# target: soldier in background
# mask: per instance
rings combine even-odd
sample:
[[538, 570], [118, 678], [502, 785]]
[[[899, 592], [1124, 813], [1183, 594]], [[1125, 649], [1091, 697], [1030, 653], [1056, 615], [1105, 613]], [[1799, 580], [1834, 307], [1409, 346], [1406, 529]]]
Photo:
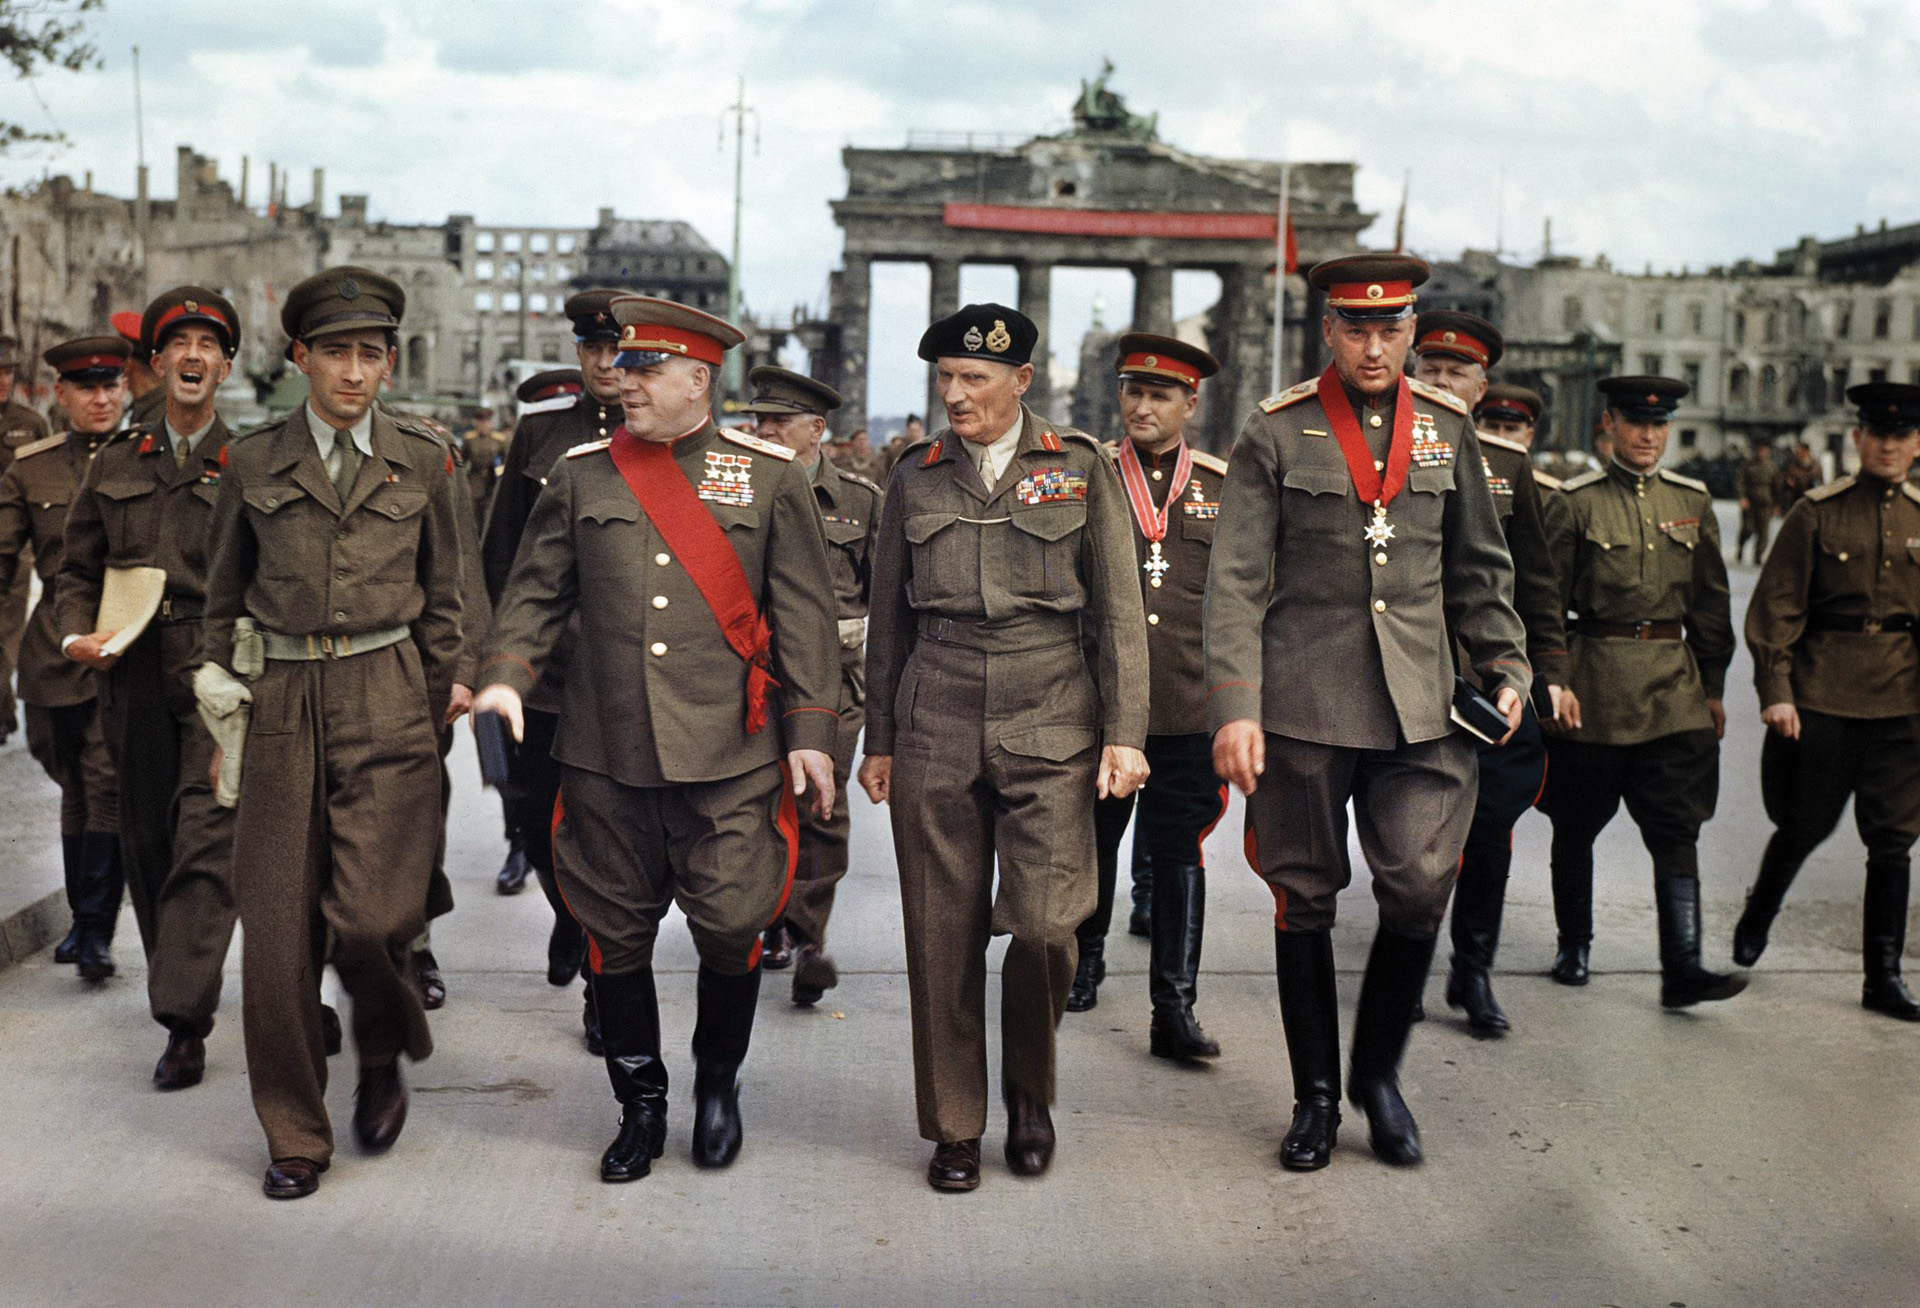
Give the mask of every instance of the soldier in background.
[[1757, 566], [1765, 556], [1775, 510], [1774, 503], [1777, 471], [1773, 462], [1771, 445], [1763, 443], [1756, 446], [1737, 474], [1737, 495], [1742, 517], [1734, 562], [1739, 562], [1748, 539], [1754, 541], [1753, 560]]
[[1766, 812], [1776, 825], [1734, 935], [1734, 961], [1749, 966], [1762, 956], [1772, 921], [1804, 859], [1830, 835], [1850, 798], [1867, 855], [1862, 930], [1864, 1007], [1906, 1021], [1920, 1021], [1920, 1007], [1900, 976], [1909, 903], [1910, 851], [1920, 832], [1920, 513], [1920, 489], [1907, 479], [1920, 447], [1920, 386], [1871, 382], [1846, 392], [1861, 414], [1852, 436], [1861, 461], [1859, 473], [1808, 491], [1785, 518], [1747, 609], [1746, 627], [1767, 734], [1762, 753], [1761, 783]]
[[[1194, 1016], [1205, 915], [1204, 840], [1225, 813], [1228, 792], [1213, 770], [1207, 719], [1201, 615], [1226, 463], [1187, 444], [1183, 430], [1198, 408], [1200, 383], [1220, 370], [1210, 353], [1174, 338], [1130, 332], [1117, 341], [1116, 369], [1124, 436], [1109, 450], [1128, 500], [1139, 585], [1146, 611], [1149, 715], [1145, 752], [1151, 775], [1138, 794], [1134, 847], [1145, 849], [1158, 876], [1150, 926], [1150, 1053], [1163, 1059], [1213, 1058], [1221, 1051]], [[1115, 901], [1119, 844], [1137, 805], [1132, 794], [1101, 799], [1095, 809], [1098, 883], [1096, 908], [1077, 931], [1080, 961], [1065, 1006], [1069, 1012], [1093, 1009], [1104, 973], [1104, 945]]]
[[[205, 287], [181, 286], [158, 295], [143, 314], [142, 334], [168, 399], [158, 429], [133, 428], [95, 457], [69, 512], [54, 609], [66, 657], [100, 672], [102, 719], [119, 783], [119, 824], [127, 882], [148, 960], [148, 997], [152, 1016], [170, 1034], [151, 1078], [160, 1090], [182, 1089], [200, 1083], [205, 1069], [205, 1038], [213, 1028], [236, 914], [231, 872], [232, 810], [218, 805], [209, 771], [216, 745], [198, 711], [192, 685], [204, 609], [208, 531], [231, 433], [215, 407], [217, 389], [229, 374], [241, 331], [237, 311], [228, 299]], [[159, 567], [167, 573], [160, 611], [141, 635], [119, 656], [102, 652], [113, 632], [94, 630], [108, 568]]]
[[126, 378], [132, 400], [125, 412], [126, 425], [151, 430], [162, 420], [166, 399], [165, 389], [152, 367], [149, 348], [142, 335], [143, 314], [129, 310], [114, 313], [111, 322], [116, 332], [129, 344], [130, 352]]
[[[13, 586], [0, 594], [0, 744], [4, 744], [16, 727], [18, 711], [13, 687], [14, 671], [26, 620], [27, 608], [34, 572], [29, 545], [16, 571]], [[50, 434], [47, 422], [38, 412], [14, 398], [20, 357], [18, 340], [10, 335], [0, 335], [0, 475], [10, 464], [21, 446], [44, 439]], [[71, 953], [71, 936], [65, 944], [66, 952]]]
[[473, 410], [470, 427], [460, 435], [458, 442], [464, 457], [474, 522], [484, 527], [493, 496], [503, 474], [510, 436], [494, 429], [494, 411], [486, 406]]
[[43, 355], [59, 376], [54, 393], [73, 424], [67, 433], [20, 446], [0, 480], [0, 593], [6, 593], [31, 546], [32, 563], [44, 588], [42, 601], [35, 606], [20, 646], [20, 697], [26, 705], [28, 749], [61, 789], [61, 838], [67, 895], [75, 930], [56, 948], [55, 961], [76, 963], [81, 977], [97, 981], [115, 974], [111, 948], [123, 887], [116, 780], [98, 709], [98, 679], [90, 668], [62, 657], [52, 595], [61, 563], [68, 510], [93, 458], [118, 429], [126, 403], [125, 369], [132, 349], [117, 335], [63, 341]]
[[1783, 517], [1801, 497], [1824, 480], [1822, 469], [1805, 441], [1796, 442], [1790, 455], [1777, 474], [1775, 484], [1775, 499], [1777, 510]]
[[1549, 735], [1549, 771], [1542, 806], [1553, 821], [1552, 874], [1559, 947], [1551, 975], [1566, 986], [1587, 984], [1592, 923], [1593, 843], [1624, 802], [1652, 858], [1662, 966], [1661, 1003], [1672, 1008], [1731, 998], [1747, 986], [1745, 974], [1716, 974], [1701, 964], [1698, 832], [1717, 806], [1725, 673], [1734, 652], [1727, 573], [1707, 486], [1658, 466], [1670, 433], [1670, 417], [1689, 387], [1681, 381], [1653, 375], [1603, 379], [1604, 423], [1617, 448], [1613, 464], [1564, 483], [1571, 528], [1559, 543], [1558, 571], [1571, 621], [1572, 686], [1581, 701], [1582, 727]]

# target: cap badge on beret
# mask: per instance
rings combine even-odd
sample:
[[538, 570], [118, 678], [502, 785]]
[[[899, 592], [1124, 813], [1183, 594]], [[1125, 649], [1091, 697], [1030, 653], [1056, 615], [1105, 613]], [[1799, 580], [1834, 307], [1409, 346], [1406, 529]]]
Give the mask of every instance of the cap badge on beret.
[[356, 281], [351, 278], [344, 278], [337, 284], [336, 293], [341, 299], [350, 301], [359, 298], [361, 289]]
[[986, 337], [986, 348], [995, 353], [1003, 353], [1012, 347], [1012, 339], [1003, 320], [996, 319], [993, 330]]
[[962, 338], [962, 342], [966, 349], [973, 351], [979, 350], [984, 345], [984, 337], [977, 326], [970, 326]]

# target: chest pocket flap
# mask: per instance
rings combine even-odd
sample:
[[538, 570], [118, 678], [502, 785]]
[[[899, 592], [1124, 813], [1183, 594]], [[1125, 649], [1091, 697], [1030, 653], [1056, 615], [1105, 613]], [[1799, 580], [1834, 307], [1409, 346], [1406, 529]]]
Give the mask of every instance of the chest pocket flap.
[[1416, 493], [1439, 494], [1455, 490], [1456, 484], [1453, 466], [1442, 467], [1410, 469], [1408, 476], [1408, 486]]
[[952, 512], [924, 512], [907, 515], [904, 525], [904, 533], [909, 543], [917, 545], [924, 544], [940, 531], [951, 526], [959, 520], [960, 514]]
[[834, 545], [846, 547], [856, 547], [863, 542], [867, 534], [867, 529], [864, 523], [829, 522], [822, 523], [827, 540]]
[[1662, 528], [1663, 532], [1676, 544], [1690, 551], [1698, 545], [1700, 537], [1700, 528], [1697, 521], [1666, 524]]
[[715, 520], [725, 530], [752, 530], [758, 527], [762, 516], [757, 508], [709, 503], [709, 508]]
[[285, 483], [272, 483], [248, 488], [244, 494], [245, 501], [253, 509], [263, 514], [271, 514], [307, 497], [307, 492], [301, 487]]
[[414, 487], [386, 486], [370, 497], [365, 504], [365, 508], [391, 520], [398, 521], [414, 516], [423, 509], [428, 499], [428, 492]]
[[629, 495], [623, 498], [608, 496], [590, 500], [583, 504], [578, 511], [579, 519], [594, 522], [637, 521], [640, 515], [639, 503]]
[[1084, 526], [1086, 519], [1086, 509], [1083, 503], [1038, 506], [1012, 512], [1010, 516], [1014, 526], [1029, 534], [1046, 541], [1058, 541]]
[[94, 489], [100, 496], [115, 501], [123, 501], [136, 498], [151, 493], [155, 488], [153, 483], [126, 476], [116, 476], [99, 480]]
[[1316, 495], [1344, 495], [1350, 486], [1350, 475], [1344, 468], [1301, 467], [1288, 469], [1283, 476], [1283, 486]]

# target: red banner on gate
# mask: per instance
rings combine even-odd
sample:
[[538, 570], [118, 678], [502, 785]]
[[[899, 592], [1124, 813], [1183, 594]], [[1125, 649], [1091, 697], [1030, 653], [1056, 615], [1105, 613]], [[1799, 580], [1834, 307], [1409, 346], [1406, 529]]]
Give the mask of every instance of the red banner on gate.
[[1062, 235], [1256, 241], [1272, 245], [1276, 242], [1277, 220], [1275, 213], [1217, 213], [1086, 210], [948, 202], [942, 211], [945, 226], [955, 228]]

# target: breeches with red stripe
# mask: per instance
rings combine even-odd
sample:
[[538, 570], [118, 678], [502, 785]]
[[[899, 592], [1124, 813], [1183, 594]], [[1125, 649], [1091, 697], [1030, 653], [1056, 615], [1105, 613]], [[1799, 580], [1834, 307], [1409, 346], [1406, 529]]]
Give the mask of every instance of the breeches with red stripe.
[[1334, 923], [1337, 894], [1352, 880], [1347, 841], [1347, 803], [1352, 800], [1360, 845], [1370, 867], [1382, 926], [1402, 935], [1430, 939], [1436, 936], [1447, 906], [1474, 809], [1477, 790], [1477, 759], [1468, 737], [1458, 732], [1437, 740], [1377, 751], [1321, 745], [1267, 732], [1265, 770], [1246, 806], [1248, 860], [1275, 894], [1277, 927], [1283, 930], [1328, 930]]
[[674, 903], [684, 912], [702, 965], [721, 975], [743, 975], [759, 963], [760, 933], [784, 912], [798, 856], [798, 816], [784, 764], [769, 764], [733, 778], [712, 782], [632, 788], [601, 774], [568, 766], [563, 773], [559, 819], [554, 831], [554, 871], [566, 903], [589, 936], [589, 966], [594, 973], [622, 974], [650, 967], [659, 924]]

